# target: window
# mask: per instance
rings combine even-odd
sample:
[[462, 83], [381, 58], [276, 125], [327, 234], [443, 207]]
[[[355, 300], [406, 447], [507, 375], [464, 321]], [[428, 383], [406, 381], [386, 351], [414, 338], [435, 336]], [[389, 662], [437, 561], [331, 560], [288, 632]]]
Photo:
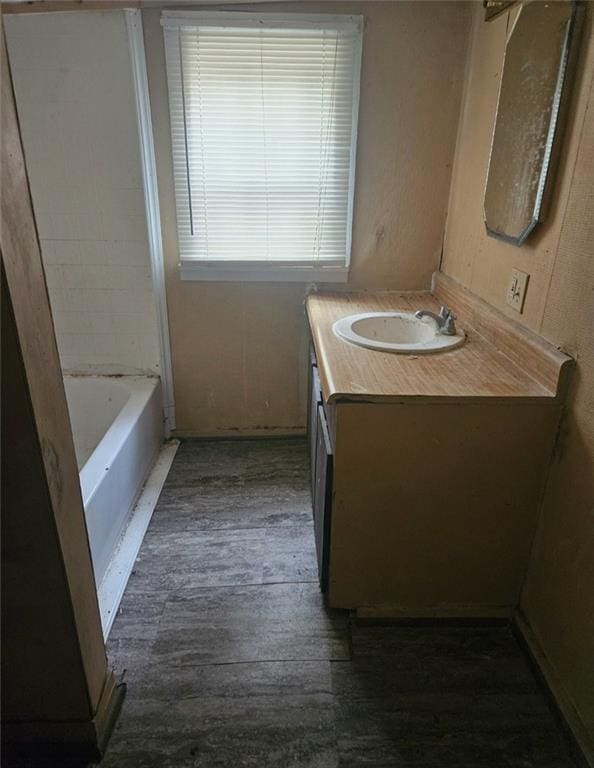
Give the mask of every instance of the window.
[[361, 17], [262, 15], [243, 13], [163, 12], [162, 16], [168, 79], [177, 221], [182, 279], [346, 280], [350, 251], [362, 27]]

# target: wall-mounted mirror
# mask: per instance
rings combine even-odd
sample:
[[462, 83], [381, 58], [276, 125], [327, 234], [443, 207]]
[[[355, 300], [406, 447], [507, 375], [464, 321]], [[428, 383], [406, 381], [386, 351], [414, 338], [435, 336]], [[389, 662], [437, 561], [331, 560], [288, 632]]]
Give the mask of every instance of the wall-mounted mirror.
[[552, 175], [551, 160], [558, 126], [562, 92], [566, 80], [569, 52], [576, 15], [576, 3], [572, 0], [533, 0], [522, 4], [507, 41], [488, 171], [484, 203], [485, 222], [488, 234], [520, 246], [545, 215], [545, 203]]

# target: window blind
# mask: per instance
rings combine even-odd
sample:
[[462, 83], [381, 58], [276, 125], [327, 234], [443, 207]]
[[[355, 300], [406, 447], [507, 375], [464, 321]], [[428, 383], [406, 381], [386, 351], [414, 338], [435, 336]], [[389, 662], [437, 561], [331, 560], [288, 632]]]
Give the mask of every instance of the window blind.
[[162, 15], [168, 80], [177, 221], [181, 262], [207, 264], [323, 266], [345, 266], [349, 262], [361, 42], [360, 18], [268, 16], [227, 13], [203, 15], [166, 12]]

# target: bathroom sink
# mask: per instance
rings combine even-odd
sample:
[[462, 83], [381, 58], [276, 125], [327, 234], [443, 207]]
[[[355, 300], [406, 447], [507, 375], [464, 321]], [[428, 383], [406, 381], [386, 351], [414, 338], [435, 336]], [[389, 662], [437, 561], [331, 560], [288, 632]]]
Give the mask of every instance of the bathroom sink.
[[453, 349], [461, 345], [465, 339], [465, 332], [458, 330], [455, 335], [446, 335], [439, 332], [436, 322], [431, 317], [417, 318], [414, 313], [400, 312], [376, 312], [350, 315], [342, 318], [334, 323], [333, 330], [337, 336], [353, 344], [367, 348], [387, 352], [406, 354], [429, 354]]

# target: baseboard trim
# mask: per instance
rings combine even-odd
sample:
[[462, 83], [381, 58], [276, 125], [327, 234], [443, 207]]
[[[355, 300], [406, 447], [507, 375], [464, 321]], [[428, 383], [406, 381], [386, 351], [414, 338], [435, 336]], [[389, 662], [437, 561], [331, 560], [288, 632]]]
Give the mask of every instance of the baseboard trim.
[[355, 620], [360, 623], [384, 623], [388, 622], [397, 623], [419, 623], [423, 622], [436, 623], [450, 622], [475, 624], [480, 623], [508, 623], [512, 618], [514, 610], [511, 606], [497, 606], [485, 605], [469, 606], [465, 605], [457, 606], [448, 605], [410, 608], [391, 605], [379, 605], [375, 606], [360, 606], [354, 612]]
[[76, 721], [7, 721], [2, 723], [2, 760], [25, 759], [34, 760], [36, 765], [57, 764], [78, 761], [94, 762], [100, 760], [105, 750], [122, 705], [125, 694], [125, 684], [119, 683], [111, 670], [107, 675], [95, 715], [92, 720]]
[[512, 622], [512, 628], [517, 639], [532, 664], [534, 670], [548, 694], [551, 703], [557, 714], [574, 752], [574, 757], [577, 763], [584, 768], [594, 768], [594, 738], [588, 731], [557, 673], [547, 657], [531, 627], [521, 612], [515, 611]]
[[245, 440], [268, 439], [279, 439], [302, 438], [306, 436], [307, 432], [306, 427], [275, 427], [267, 428], [263, 427], [258, 429], [220, 429], [213, 432], [201, 432], [190, 430], [174, 430], [171, 436], [180, 440], [210, 441], [217, 440]]

